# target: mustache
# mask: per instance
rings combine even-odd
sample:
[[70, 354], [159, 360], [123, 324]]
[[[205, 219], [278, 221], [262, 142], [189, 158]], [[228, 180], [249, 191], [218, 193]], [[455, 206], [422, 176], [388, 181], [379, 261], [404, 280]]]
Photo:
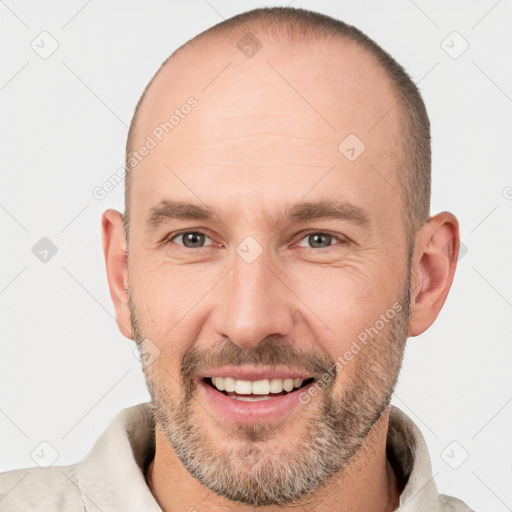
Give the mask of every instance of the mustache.
[[183, 382], [189, 381], [200, 372], [226, 365], [242, 366], [247, 365], [275, 367], [282, 366], [310, 375], [318, 380], [335, 364], [335, 360], [326, 352], [322, 352], [317, 349], [308, 351], [297, 350], [291, 342], [285, 341], [280, 337], [268, 336], [253, 348], [243, 348], [228, 339], [217, 351], [201, 349], [194, 345], [186, 351], [182, 359], [180, 373]]

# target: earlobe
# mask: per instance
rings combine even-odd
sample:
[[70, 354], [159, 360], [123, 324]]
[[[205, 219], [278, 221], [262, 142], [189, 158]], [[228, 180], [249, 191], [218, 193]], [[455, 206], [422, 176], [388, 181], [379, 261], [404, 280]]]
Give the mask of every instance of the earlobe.
[[409, 336], [417, 336], [430, 327], [437, 317], [445, 301], [452, 283], [456, 267], [459, 248], [459, 229], [458, 222], [455, 216], [448, 212], [442, 212], [431, 218], [422, 228], [416, 239], [416, 243], [411, 272], [411, 305], [409, 323]]
[[122, 334], [129, 339], [133, 339], [128, 302], [129, 298], [128, 291], [128, 272], [126, 248], [123, 227], [123, 221], [121, 213], [113, 209], [109, 209], [104, 212], [102, 216], [102, 241], [109, 287], [111, 297], [113, 301], [116, 313], [116, 320], [119, 328]]

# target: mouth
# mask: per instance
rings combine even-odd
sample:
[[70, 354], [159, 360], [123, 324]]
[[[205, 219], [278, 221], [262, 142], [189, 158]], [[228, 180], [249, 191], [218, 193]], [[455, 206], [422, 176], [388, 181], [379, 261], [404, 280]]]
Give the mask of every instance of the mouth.
[[315, 380], [311, 377], [306, 379], [294, 378], [279, 378], [256, 380], [245, 380], [228, 377], [219, 376], [217, 377], [207, 377], [203, 379], [205, 384], [222, 393], [226, 396], [230, 398], [242, 401], [253, 402], [268, 400], [293, 393], [311, 384]]
[[201, 376], [198, 381], [199, 396], [206, 406], [221, 420], [236, 424], [249, 424], [260, 422], [278, 421], [296, 409], [304, 406], [300, 398], [316, 382], [315, 378], [295, 372], [286, 371], [246, 369], [233, 367], [213, 371], [208, 375]]

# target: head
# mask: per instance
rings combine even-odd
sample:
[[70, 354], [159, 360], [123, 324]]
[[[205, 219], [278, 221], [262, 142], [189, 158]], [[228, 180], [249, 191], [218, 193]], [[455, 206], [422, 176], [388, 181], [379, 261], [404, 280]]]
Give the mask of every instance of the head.
[[[375, 425], [385, 419], [402, 360], [406, 339], [427, 330], [440, 312], [453, 278], [458, 250], [458, 221], [447, 212], [430, 217], [430, 139], [428, 118], [419, 91], [400, 65], [360, 31], [332, 18], [301, 10], [276, 8], [254, 10], [216, 25], [179, 48], [158, 70], [138, 103], [128, 136], [125, 216], [109, 209], [103, 216], [104, 247], [110, 288], [121, 332], [152, 353], [144, 367], [157, 428], [188, 472], [212, 491], [231, 500], [254, 505], [281, 504], [299, 500], [349, 468]], [[273, 378], [295, 378], [296, 389], [285, 396], [269, 395], [256, 404], [214, 388], [230, 386], [221, 376], [260, 383]], [[236, 383], [244, 399], [245, 384]], [[253, 383], [251, 399], [259, 398]]]

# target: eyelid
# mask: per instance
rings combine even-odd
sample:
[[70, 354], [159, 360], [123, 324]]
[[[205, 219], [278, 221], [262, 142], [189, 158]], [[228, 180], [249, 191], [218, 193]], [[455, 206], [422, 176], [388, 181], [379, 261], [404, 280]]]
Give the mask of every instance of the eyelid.
[[[192, 250], [205, 249], [214, 246], [216, 243], [212, 243], [206, 246], [195, 248], [190, 248], [175, 242], [175, 239], [185, 234], [190, 233], [202, 234], [213, 242], [213, 240], [204, 229], [185, 229], [180, 231], [171, 233], [164, 238], [163, 244], [171, 242], [176, 244], [177, 246], [186, 250]], [[319, 234], [331, 236], [339, 242], [337, 243], [345, 244], [350, 242], [349, 238], [341, 234], [336, 234], [329, 231], [316, 229], [310, 229], [299, 233], [296, 237], [296, 242], [292, 245], [296, 245], [309, 235], [315, 234]], [[307, 249], [319, 250], [317, 248], [309, 247], [304, 247]], [[321, 249], [326, 250], [334, 246], [329, 246]]]
[[190, 248], [183, 245], [174, 241], [177, 238], [183, 235], [188, 233], [201, 234], [208, 238], [213, 242], [213, 240], [208, 234], [208, 233], [201, 229], [186, 229], [181, 231], [170, 233], [172, 234], [167, 235], [163, 241], [164, 244], [171, 242], [182, 248], [186, 250], [190, 249], [195, 250], [202, 249], [210, 247], [214, 245], [213, 243], [206, 246], [201, 247], [197, 248]]
[[[297, 241], [294, 245], [298, 244], [300, 242], [309, 235], [316, 234], [328, 235], [332, 237], [342, 244], [346, 244], [350, 242], [349, 238], [341, 234], [336, 234], [332, 232], [324, 230], [314, 229], [303, 231], [297, 235]], [[327, 250], [335, 246], [336, 244], [321, 249]], [[318, 250], [318, 249], [310, 247], [305, 247], [308, 249]]]

